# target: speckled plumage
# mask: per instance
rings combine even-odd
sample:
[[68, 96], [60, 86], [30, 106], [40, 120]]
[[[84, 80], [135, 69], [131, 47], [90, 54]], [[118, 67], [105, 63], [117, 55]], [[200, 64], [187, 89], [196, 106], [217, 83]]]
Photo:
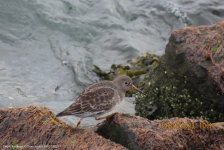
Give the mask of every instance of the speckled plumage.
[[105, 117], [97, 118], [96, 117], [101, 115], [110, 111], [125, 98], [125, 94], [128, 90], [133, 89], [142, 93], [144, 93], [134, 86], [131, 78], [127, 76], [121, 75], [116, 78], [112, 81], [105, 81], [94, 84], [85, 89], [79, 96], [70, 106], [60, 113], [56, 115], [57, 117], [69, 115], [74, 115], [81, 118], [77, 124], [76, 129], [80, 123], [82, 119], [82, 118], [94, 116], [96, 120], [107, 118], [111, 116], [113, 116], [113, 114], [110, 115]]
[[95, 117], [103, 114], [109, 111], [124, 99], [125, 93], [119, 92], [119, 90], [115, 87], [113, 85], [111, 81], [104, 81], [92, 85], [85, 89], [76, 100], [74, 103], [73, 103], [66, 109], [62, 112], [57, 115], [57, 116], [74, 115], [82, 118], [86, 117], [95, 116]]

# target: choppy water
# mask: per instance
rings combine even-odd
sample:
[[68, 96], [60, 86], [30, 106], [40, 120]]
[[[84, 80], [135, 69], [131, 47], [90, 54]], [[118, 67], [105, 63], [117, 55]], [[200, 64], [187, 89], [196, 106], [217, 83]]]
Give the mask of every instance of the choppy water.
[[[92, 71], [94, 63], [107, 71], [111, 63], [124, 63], [128, 60], [146, 52], [154, 53], [158, 55], [162, 55], [171, 32], [176, 29], [192, 25], [197, 26], [202, 25], [210, 25], [224, 20], [224, 0], [218, 0], [131, 0], [44, 0], [0, 0], [0, 107], [14, 107], [34, 105], [45, 106], [57, 113], [63, 110], [73, 102], [84, 88], [91, 84], [99, 81], [99, 79]], [[125, 102], [126, 104], [116, 110], [134, 113], [133, 106], [131, 103]], [[76, 124], [77, 118], [73, 117], [66, 117], [63, 119], [72, 124]], [[90, 119], [86, 119], [85, 123], [97, 123]]]

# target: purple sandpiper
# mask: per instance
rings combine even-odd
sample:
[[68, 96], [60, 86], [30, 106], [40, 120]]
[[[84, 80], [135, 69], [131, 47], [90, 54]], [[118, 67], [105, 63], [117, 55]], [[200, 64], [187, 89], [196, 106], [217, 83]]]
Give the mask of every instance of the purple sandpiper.
[[94, 84], [85, 89], [73, 103], [67, 108], [63, 111], [56, 115], [56, 117], [58, 117], [70, 115], [74, 115], [81, 118], [77, 124], [76, 128], [78, 127], [81, 122], [82, 119], [86, 117], [95, 117], [96, 120], [107, 119], [108, 119], [116, 114], [117, 114], [117, 112], [107, 116], [98, 118], [97, 117], [108, 112], [109, 112], [118, 104], [124, 99], [125, 95], [125, 94], [128, 90], [133, 89], [144, 94], [143, 92], [133, 85], [132, 79], [130, 77], [123, 75], [121, 75], [117, 77], [112, 81], [104, 81], [97, 83]]

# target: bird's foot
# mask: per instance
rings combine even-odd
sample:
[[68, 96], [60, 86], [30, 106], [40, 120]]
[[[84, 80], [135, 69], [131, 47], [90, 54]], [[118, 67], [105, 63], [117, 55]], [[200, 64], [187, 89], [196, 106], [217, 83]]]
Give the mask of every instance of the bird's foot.
[[118, 114], [118, 112], [114, 112], [116, 113], [113, 113], [107, 116], [96, 118], [95, 116], [95, 120], [100, 120], [105, 119], [109, 120], [109, 119], [117, 114]]
[[83, 118], [81, 118], [78, 122], [75, 128], [75, 131], [77, 129], [81, 122]]

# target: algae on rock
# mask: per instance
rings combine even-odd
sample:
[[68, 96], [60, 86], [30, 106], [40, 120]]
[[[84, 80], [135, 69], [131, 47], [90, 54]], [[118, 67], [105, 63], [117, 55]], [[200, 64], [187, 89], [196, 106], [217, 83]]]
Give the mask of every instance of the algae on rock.
[[[216, 52], [214, 52], [212, 47], [206, 47], [206, 42], [203, 43], [212, 32], [215, 40], [218, 35], [221, 36], [219, 31], [214, 30], [217, 28], [201, 27], [196, 28], [192, 27], [181, 29], [173, 32], [166, 47], [165, 55], [160, 58], [160, 62], [156, 68], [146, 75], [146, 77], [140, 84], [140, 89], [146, 93], [146, 96], [138, 95], [136, 99], [136, 109], [137, 115], [151, 119], [157, 119], [179, 117], [200, 118], [201, 116], [211, 122], [224, 121], [224, 98], [221, 87], [223, 81], [220, 81], [220, 85], [217, 85], [219, 79], [217, 79], [218, 74], [214, 68], [215, 65], [221, 66], [224, 62], [224, 58], [218, 57], [223, 60], [221, 61], [212, 57], [216, 58]], [[156, 106], [158, 109], [151, 115], [151, 106]], [[205, 53], [209, 53], [211, 59], [205, 58]], [[216, 25], [218, 26], [222, 25], [222, 29], [224, 29], [224, 23]], [[224, 49], [220, 50], [220, 54], [224, 53]], [[203, 31], [205, 35], [197, 34]], [[223, 35], [220, 40], [224, 41]], [[200, 52], [202, 56], [199, 55]]]

